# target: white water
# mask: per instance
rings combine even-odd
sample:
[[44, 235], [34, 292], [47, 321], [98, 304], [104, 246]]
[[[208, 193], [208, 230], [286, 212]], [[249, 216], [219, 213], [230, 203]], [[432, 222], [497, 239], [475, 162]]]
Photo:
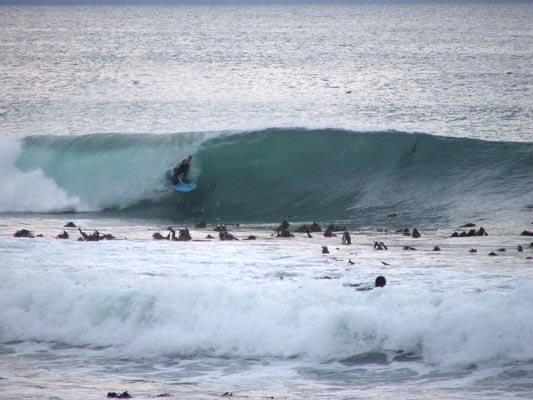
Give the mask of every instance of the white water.
[[[270, 395], [301, 396], [304, 389], [290, 386], [297, 380], [314, 394], [323, 392], [322, 384], [342, 386], [344, 395], [354, 395], [360, 388], [348, 385], [346, 379], [381, 379], [386, 391], [400, 387], [405, 396], [416, 394], [407, 388], [416, 383], [435, 393], [449, 393], [460, 382], [462, 397], [476, 398], [479, 389], [495, 394], [505, 382], [505, 376], [516, 373], [513, 389], [505, 389], [501, 397], [525, 394], [522, 371], [531, 371], [533, 356], [533, 294], [531, 249], [518, 253], [515, 244], [527, 245], [527, 239], [507, 231], [484, 238], [448, 239], [449, 230], [424, 232], [422, 240], [369, 232], [356, 234], [352, 246], [340, 246], [340, 238], [325, 238], [318, 234], [311, 240], [300, 234], [294, 239], [273, 239], [268, 230], [234, 230], [241, 239], [253, 232], [260, 238], [256, 241], [222, 242], [216, 240], [184, 243], [153, 241], [146, 225], [92, 219], [77, 221], [83, 226], [96, 226], [130, 240], [92, 243], [76, 242], [76, 229], [70, 229], [71, 241], [52, 240], [63, 219], [34, 220], [36, 231], [46, 238], [12, 239], [7, 231], [22, 221], [18, 216], [8, 220], [1, 237], [0, 325], [5, 365], [25, 363], [12, 357], [17, 353], [32, 363], [40, 358], [61, 361], [58, 369], [68, 368], [87, 377], [88, 381], [110, 380], [111, 388], [136, 390], [139, 396], [153, 395], [160, 391], [191, 396], [230, 391], [258, 397], [259, 384], [272, 372], [277, 382], [263, 390]], [[358, 283], [370, 288], [376, 275], [386, 275], [389, 284], [383, 289], [361, 292], [343, 284]], [[0, 369], [0, 384], [9, 390], [15, 374], [8, 368]], [[389, 246], [389, 251], [372, 251], [371, 240], [384, 240]], [[105, 365], [118, 365], [122, 378], [105, 372]], [[54, 377], [42, 370], [38, 377], [53, 387]], [[385, 354], [387, 365], [375, 364], [373, 353]], [[495, 258], [486, 254], [503, 246], [508, 250]], [[173, 381], [192, 384], [193, 390], [171, 386]], [[212, 231], [194, 230], [193, 238], [199, 240]], [[20, 383], [28, 392], [54, 394]], [[68, 399], [78, 386], [71, 384], [63, 389]], [[341, 361], [356, 354], [363, 359], [352, 364]], [[368, 399], [380, 395], [380, 390], [366, 389]], [[408, 362], [394, 359], [402, 353], [414, 357]], [[328, 245], [332, 254], [322, 256], [319, 246]], [[412, 252], [401, 250], [406, 243], [419, 249]], [[85, 388], [89, 397], [98, 395], [98, 390]], [[137, 379], [148, 379], [151, 383], [136, 386]], [[434, 244], [441, 245], [442, 252], [431, 251]], [[478, 254], [467, 253], [470, 247], [478, 248]], [[229, 367], [233, 372], [219, 374]], [[327, 374], [327, 383], [319, 376]], [[157, 365], [168, 364], [162, 371]]]
[[35, 169], [25, 172], [16, 167], [15, 163], [20, 153], [20, 142], [9, 139], [5, 137], [0, 137], [0, 186], [2, 189], [0, 192], [0, 212], [25, 212], [30, 211], [49, 212], [79, 209], [83, 209], [78, 198], [70, 196], [51, 179], [45, 176], [41, 169]]

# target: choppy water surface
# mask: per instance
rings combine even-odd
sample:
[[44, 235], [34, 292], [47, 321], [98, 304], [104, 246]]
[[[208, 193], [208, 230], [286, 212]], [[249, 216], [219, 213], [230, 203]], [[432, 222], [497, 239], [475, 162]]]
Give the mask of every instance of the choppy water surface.
[[343, 127], [349, 129], [391, 129], [504, 140], [531, 141], [533, 122], [531, 95], [533, 76], [533, 6], [526, 2], [521, 4], [363, 5], [348, 6], [196, 7], [0, 7], [0, 133], [18, 135], [53, 133], [139, 132], [144, 133], [232, 130], [279, 126]]

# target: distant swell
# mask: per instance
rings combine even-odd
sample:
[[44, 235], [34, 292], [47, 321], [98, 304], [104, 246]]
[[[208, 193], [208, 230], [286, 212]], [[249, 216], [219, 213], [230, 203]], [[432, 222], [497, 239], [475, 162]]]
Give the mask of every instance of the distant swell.
[[[11, 189], [0, 196], [0, 212], [25, 211], [45, 212], [66, 210], [87, 211], [109, 211], [132, 216], [195, 219], [270, 222], [291, 215], [294, 219], [344, 220], [362, 223], [379, 220], [389, 213], [397, 213], [405, 220], [443, 221], [463, 217], [518, 211], [533, 203], [531, 192], [533, 185], [533, 144], [485, 141], [398, 132], [355, 132], [332, 129], [310, 130], [293, 128], [226, 134], [187, 134], [153, 135], [101, 134], [81, 136], [40, 136], [24, 138], [21, 150], [16, 143], [9, 143], [18, 155], [17, 161], [2, 154], [3, 182], [8, 182]], [[199, 182], [199, 189], [192, 194], [181, 195], [164, 189], [164, 173], [189, 152], [194, 154], [192, 177]], [[22, 204], [19, 200], [26, 197], [34, 192], [33, 200]]]

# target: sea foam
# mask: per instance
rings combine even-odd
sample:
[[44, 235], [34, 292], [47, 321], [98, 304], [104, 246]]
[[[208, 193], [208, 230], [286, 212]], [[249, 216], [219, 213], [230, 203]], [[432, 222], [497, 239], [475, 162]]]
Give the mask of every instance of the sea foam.
[[106, 350], [111, 356], [144, 357], [164, 355], [245, 358], [263, 357], [286, 358], [294, 357], [322, 361], [338, 361], [351, 356], [371, 352], [384, 352], [391, 359], [400, 352], [414, 354], [426, 363], [444, 366], [465, 366], [479, 363], [498, 364], [533, 359], [533, 287], [529, 284], [504, 292], [491, 291], [471, 293], [461, 291], [437, 292], [425, 287], [414, 291], [392, 286], [363, 293], [319, 281], [281, 282], [276, 285], [251, 286], [242, 282], [216, 282], [212, 279], [188, 280], [176, 277], [135, 284], [124, 279], [111, 285], [103, 282], [104, 276], [88, 275], [88, 280], [78, 274], [74, 280], [62, 274], [48, 272], [28, 281], [22, 274], [6, 277], [0, 285], [0, 338], [2, 342], [17, 340], [35, 340], [61, 343], [74, 346], [111, 346]]

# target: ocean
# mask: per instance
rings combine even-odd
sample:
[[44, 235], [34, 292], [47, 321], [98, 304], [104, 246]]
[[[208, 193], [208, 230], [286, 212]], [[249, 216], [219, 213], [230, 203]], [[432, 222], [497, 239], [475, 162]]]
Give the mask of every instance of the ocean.
[[[126, 391], [135, 398], [358, 399], [530, 399], [533, 395], [533, 7], [532, 3], [494, 3], [307, 5], [162, 5], [0, 6], [0, 399], [100, 399]], [[199, 189], [185, 194], [168, 189], [165, 174], [190, 153], [193, 157], [189, 176]], [[191, 241], [154, 240], [152, 235], [188, 228]], [[115, 240], [83, 241], [82, 233], [112, 234]], [[276, 228], [287, 219], [292, 237], [277, 237]], [[221, 224], [239, 240], [218, 240]], [[20, 229], [32, 231], [33, 238], [12, 237]], [[386, 276], [386, 287], [373, 288], [377, 276]], [[345, 230], [351, 234], [351, 244], [341, 243]], [[314, 221], [322, 231], [305, 233]], [[386, 250], [376, 249], [375, 243], [384, 242]], [[67, 240], [55, 239], [66, 231]]]

